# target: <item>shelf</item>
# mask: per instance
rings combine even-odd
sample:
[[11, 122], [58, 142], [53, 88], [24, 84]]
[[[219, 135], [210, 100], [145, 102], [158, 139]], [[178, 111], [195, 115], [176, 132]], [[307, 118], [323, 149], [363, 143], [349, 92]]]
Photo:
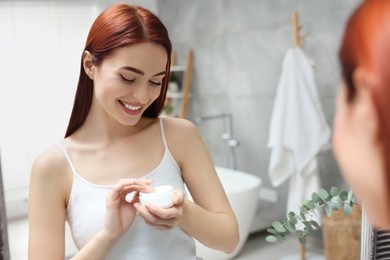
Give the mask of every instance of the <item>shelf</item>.
[[[183, 93], [179, 92], [170, 92], [168, 91], [166, 96], [167, 98], [178, 99], [183, 98]], [[191, 95], [188, 96], [191, 97]]]
[[181, 91], [178, 92], [172, 90], [167, 92], [165, 103], [165, 107], [168, 107], [169, 115], [171, 113], [177, 117], [186, 118], [188, 114], [189, 101], [190, 97], [192, 76], [193, 64], [193, 53], [191, 49], [188, 49], [185, 65], [176, 65], [176, 52], [172, 52], [171, 61], [171, 66], [170, 70], [173, 74], [169, 75], [171, 76], [176, 72], [176, 76], [179, 80], [177, 89]]
[[173, 98], [173, 99], [177, 98], [181, 98], [183, 97], [183, 93], [179, 92], [169, 92], [168, 90], [166, 97], [169, 98]]
[[184, 66], [174, 65], [176, 66], [171, 66], [170, 71], [173, 72], [181, 72], [186, 71], [186, 67]]

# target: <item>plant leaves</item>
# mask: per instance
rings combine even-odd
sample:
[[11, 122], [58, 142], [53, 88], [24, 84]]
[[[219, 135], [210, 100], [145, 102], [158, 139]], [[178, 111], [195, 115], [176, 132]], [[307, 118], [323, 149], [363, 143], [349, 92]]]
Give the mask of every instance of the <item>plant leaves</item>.
[[[327, 216], [331, 216], [334, 210], [344, 208], [344, 214], [348, 215], [352, 213], [352, 209], [356, 203], [354, 195], [351, 189], [349, 192], [341, 191], [336, 187], [332, 187], [329, 192], [321, 188], [318, 193], [312, 192], [312, 200], [306, 200], [300, 207], [298, 212], [289, 211], [287, 215], [286, 219], [283, 223], [276, 221], [272, 223], [272, 227], [268, 228], [267, 231], [272, 234], [266, 238], [268, 242], [275, 242], [277, 241], [282, 242], [286, 240], [289, 233], [294, 231], [298, 238], [299, 242], [303, 244], [306, 243], [306, 237], [322, 227], [314, 220], [311, 217], [321, 212], [323, 207]], [[303, 226], [303, 230], [296, 228], [300, 221]]]
[[325, 207], [325, 211], [326, 215], [330, 217], [332, 215], [333, 211], [333, 209], [331, 205], [330, 204], [326, 204]]
[[312, 195], [312, 198], [313, 202], [319, 205], [323, 205], [324, 203], [324, 202], [317, 193], [314, 192]]
[[290, 221], [286, 221], [285, 224], [286, 229], [290, 232], [294, 232], [296, 231], [294, 223], [293, 223]]
[[320, 226], [316, 221], [312, 220], [310, 222], [312, 226], [316, 229], [319, 229], [320, 227]]
[[333, 208], [337, 210], [341, 208], [342, 208], [343, 204], [343, 203], [340, 197], [338, 196], [334, 197], [331, 199], [332, 205], [333, 203]]
[[300, 208], [301, 213], [304, 213], [308, 211], [309, 209], [304, 205], [303, 204]]
[[278, 240], [275, 236], [271, 235], [270, 235], [266, 237], [266, 241], [269, 242], [274, 243], [278, 241]]
[[340, 192], [339, 196], [343, 202], [344, 201], [347, 200], [348, 196], [348, 192], [344, 191], [341, 191], [343, 192]]
[[351, 188], [348, 193], [347, 201], [348, 199], [348, 201], [352, 201], [353, 197], [353, 193]]
[[290, 219], [295, 218], [296, 214], [294, 212], [290, 211], [288, 214], [288, 218]]
[[333, 197], [338, 195], [340, 192], [339, 188], [335, 187], [332, 187], [330, 191], [330, 195]]
[[310, 232], [314, 230], [312, 226], [310, 221], [304, 221], [303, 224], [304, 224], [307, 231]]
[[322, 189], [321, 188], [319, 192], [319, 196], [324, 202], [328, 202], [329, 200], [329, 194], [326, 190]]
[[290, 218], [290, 220], [294, 225], [298, 224], [298, 219], [296, 218], [300, 217], [296, 215], [292, 218]]
[[345, 205], [344, 203], [344, 215], [347, 216], [351, 214], [352, 212], [352, 208], [350, 204], [346, 203]]
[[286, 230], [280, 222], [276, 221], [272, 223], [272, 227], [279, 233], [283, 233], [287, 231]]
[[317, 193], [315, 192], [313, 192], [311, 197], [313, 201], [316, 201], [319, 197]]
[[272, 228], [268, 228], [266, 231], [269, 233], [276, 235], [277, 233], [277, 231], [276, 230]]
[[309, 200], [310, 201], [307, 201], [304, 203], [305, 207], [309, 209], [310, 210], [315, 208], [316, 206], [313, 201]]

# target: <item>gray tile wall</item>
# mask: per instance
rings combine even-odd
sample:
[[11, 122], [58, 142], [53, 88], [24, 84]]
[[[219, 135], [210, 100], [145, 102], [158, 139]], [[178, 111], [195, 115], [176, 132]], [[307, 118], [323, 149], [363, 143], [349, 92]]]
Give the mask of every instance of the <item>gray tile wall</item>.
[[[186, 52], [191, 47], [194, 51], [194, 64], [193, 87], [189, 119], [195, 121], [196, 117], [225, 113], [232, 113], [234, 122], [234, 131], [240, 141], [240, 146], [236, 149], [238, 169], [262, 177], [264, 187], [272, 188], [267, 174], [270, 151], [266, 146], [268, 138], [268, 131], [276, 89], [281, 70], [281, 63], [287, 49], [293, 46], [293, 27], [290, 21], [293, 11], [298, 11], [301, 27], [301, 34], [310, 33], [303, 44], [303, 50], [315, 63], [315, 72], [318, 90], [327, 120], [331, 128], [335, 110], [335, 97], [339, 82], [339, 67], [337, 57], [338, 48], [345, 22], [351, 11], [357, 6], [358, 0], [239, 0], [216, 0], [212, 1], [202, 0], [191, 1], [175, 0], [158, 0], [158, 14], [169, 29], [174, 48], [178, 53], [178, 63], [184, 63]], [[220, 137], [223, 130], [222, 121], [215, 120], [199, 124], [199, 130], [205, 141], [216, 165], [226, 166], [228, 153], [226, 144]], [[320, 154], [319, 159], [322, 183], [327, 189], [334, 185], [346, 188], [339, 171], [331, 150]], [[277, 188], [279, 199], [277, 205], [259, 200], [258, 214], [260, 218], [273, 220], [284, 216], [288, 183]]]

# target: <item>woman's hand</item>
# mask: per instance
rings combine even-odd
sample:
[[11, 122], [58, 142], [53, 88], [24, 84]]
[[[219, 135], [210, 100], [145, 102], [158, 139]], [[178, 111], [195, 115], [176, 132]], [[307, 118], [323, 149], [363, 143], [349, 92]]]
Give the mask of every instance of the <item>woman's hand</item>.
[[[144, 179], [121, 179], [116, 183], [112, 189], [108, 194], [106, 202], [106, 213], [103, 231], [106, 235], [108, 235], [111, 239], [116, 240], [120, 238], [129, 228], [133, 222], [136, 214], [136, 210], [134, 208], [134, 203], [138, 203], [138, 193], [142, 191], [150, 192], [154, 190], [149, 186], [152, 182], [152, 180]], [[128, 203], [125, 199], [127, 194], [131, 193], [134, 192], [133, 200]]]
[[176, 226], [179, 220], [183, 213], [183, 208], [185, 199], [184, 194], [181, 190], [176, 190], [173, 195], [172, 200], [174, 205], [170, 208], [167, 209], [156, 206], [150, 203], [148, 203], [144, 206], [139, 203], [134, 203], [134, 207], [135, 207], [138, 213], [144, 220], [147, 224], [157, 229], [162, 230], [169, 230]]

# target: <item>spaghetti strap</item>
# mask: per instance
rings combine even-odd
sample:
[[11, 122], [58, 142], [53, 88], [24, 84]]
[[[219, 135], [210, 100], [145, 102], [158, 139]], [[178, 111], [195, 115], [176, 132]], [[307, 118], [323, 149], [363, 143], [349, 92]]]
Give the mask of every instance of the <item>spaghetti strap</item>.
[[57, 143], [59, 147], [60, 147], [64, 154], [73, 173], [74, 174], [76, 175], [76, 171], [74, 166], [68, 154], [63, 146], [59, 143]]
[[165, 136], [165, 133], [163, 123], [163, 118], [159, 118], [160, 123], [160, 127], [163, 141], [165, 149], [167, 149], [168, 148], [167, 143]]

